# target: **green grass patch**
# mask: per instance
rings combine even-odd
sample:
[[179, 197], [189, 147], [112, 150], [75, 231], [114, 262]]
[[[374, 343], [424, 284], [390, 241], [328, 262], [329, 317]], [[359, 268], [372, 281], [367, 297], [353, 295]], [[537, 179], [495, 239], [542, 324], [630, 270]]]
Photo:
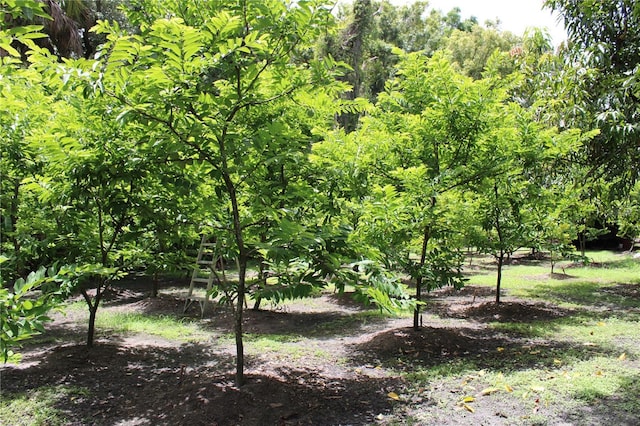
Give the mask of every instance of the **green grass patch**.
[[[298, 335], [266, 334], [244, 334], [244, 343], [249, 352], [273, 358], [290, 358], [295, 360], [303, 358], [325, 358], [330, 354], [317, 345], [306, 343], [301, 343], [304, 338]], [[234, 336], [231, 333], [222, 337], [230, 342], [234, 340]]]
[[96, 323], [97, 328], [106, 329], [116, 332], [129, 333], [141, 333], [159, 336], [169, 340], [175, 340], [188, 342], [199, 341], [205, 341], [208, 337], [208, 333], [196, 323], [169, 316], [146, 315], [138, 313], [128, 313], [103, 311], [98, 313]]
[[[312, 332], [308, 333], [312, 337], [336, 336], [353, 334], [361, 327], [367, 326], [369, 324], [374, 324], [396, 316], [381, 311], [377, 309], [356, 312], [351, 314], [338, 316], [328, 321], [317, 324]], [[411, 313], [406, 313], [408, 318]]]
[[69, 422], [63, 411], [56, 407], [59, 401], [66, 400], [66, 401], [79, 399], [88, 396], [87, 391], [83, 389], [63, 386], [58, 386], [54, 387], [46, 387], [24, 393], [14, 394], [3, 392], [0, 401], [0, 423], [8, 425], [19, 426], [55, 426], [68, 424]]
[[[550, 275], [550, 265], [548, 261], [528, 261], [524, 264], [505, 265], [503, 271], [502, 288], [508, 297], [535, 299], [554, 303], [563, 307], [574, 308], [583, 305], [612, 305], [635, 308], [640, 307], [639, 299], [626, 297], [621, 287], [640, 285], [640, 261], [628, 255], [603, 251], [604, 252], [591, 252], [587, 254], [591, 262], [584, 265], [575, 264], [570, 262], [560, 262], [556, 265], [555, 274]], [[488, 263], [486, 268], [472, 273], [469, 277], [469, 285], [495, 286], [496, 273], [494, 264]]]
[[[486, 372], [481, 381], [496, 389], [496, 393], [506, 395], [513, 393], [513, 397], [525, 399], [533, 394], [549, 403], [556, 403], [561, 404], [565, 401], [574, 399], [589, 403], [600, 399], [619, 396], [629, 388], [629, 365], [617, 357], [598, 356], [588, 360], [581, 361], [565, 366], [560, 358], [556, 369], [530, 369], [508, 373], [496, 372]], [[636, 408], [640, 411], [640, 401], [636, 401]], [[476, 372], [477, 375], [483, 372]]]
[[539, 337], [561, 341], [570, 341], [581, 344], [591, 343], [609, 346], [615, 343], [618, 339], [633, 338], [640, 340], [638, 332], [638, 322], [633, 314], [631, 320], [622, 316], [624, 314], [607, 312], [600, 314], [596, 314], [589, 312], [582, 312], [575, 315], [548, 321], [536, 321], [525, 323], [516, 323], [496, 322], [490, 324], [491, 328], [503, 332], [529, 337]]

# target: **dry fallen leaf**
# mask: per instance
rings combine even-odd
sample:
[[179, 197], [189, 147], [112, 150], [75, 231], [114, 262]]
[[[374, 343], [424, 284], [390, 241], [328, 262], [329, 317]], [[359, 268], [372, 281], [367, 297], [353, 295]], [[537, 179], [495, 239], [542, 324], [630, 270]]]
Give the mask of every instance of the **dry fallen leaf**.
[[500, 352], [502, 352], [506, 349], [503, 347], [497, 347], [497, 351]]
[[389, 398], [399, 401], [400, 399], [399, 395], [397, 393], [393, 392], [390, 392], [387, 394]]
[[622, 353], [618, 358], [620, 361], [624, 361], [626, 358], [626, 353]]
[[597, 326], [601, 327], [607, 325], [603, 322], [599, 322], [598, 321]]
[[513, 392], [513, 388], [508, 384], [505, 384], [504, 387], [507, 392]]
[[464, 400], [461, 400], [465, 403], [469, 403], [475, 401], [475, 398], [471, 396], [468, 396], [462, 399]]
[[475, 409], [467, 404], [465, 404], [467, 403], [463, 404], [463, 407], [468, 411], [471, 413], [474, 413], [475, 411]]
[[542, 386], [531, 386], [531, 390], [535, 392], [542, 392], [546, 389]]
[[499, 389], [494, 387], [484, 388], [480, 393], [480, 395], [485, 396], [490, 395], [494, 393], [499, 391]]

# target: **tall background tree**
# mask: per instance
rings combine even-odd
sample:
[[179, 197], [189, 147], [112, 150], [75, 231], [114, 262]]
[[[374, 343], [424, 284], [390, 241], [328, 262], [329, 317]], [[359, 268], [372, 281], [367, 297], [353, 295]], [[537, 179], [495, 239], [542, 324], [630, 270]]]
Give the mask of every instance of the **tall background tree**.
[[562, 0], [548, 0], [545, 4], [562, 15], [570, 38], [571, 59], [590, 71], [580, 82], [589, 96], [583, 106], [588, 111], [591, 118], [591, 127], [600, 129], [601, 133], [588, 147], [588, 155], [595, 172], [614, 178], [624, 185], [634, 182], [638, 178], [640, 160], [638, 150], [640, 111], [639, 83], [640, 43], [640, 8], [637, 2], [630, 0], [620, 0], [605, 2], [594, 2]]

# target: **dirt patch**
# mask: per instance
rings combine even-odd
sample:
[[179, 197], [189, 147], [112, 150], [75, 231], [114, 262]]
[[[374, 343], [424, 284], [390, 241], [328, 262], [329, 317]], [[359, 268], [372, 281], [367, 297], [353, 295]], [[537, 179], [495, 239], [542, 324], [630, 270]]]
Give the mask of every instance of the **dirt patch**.
[[511, 301], [498, 304], [491, 302], [486, 302], [479, 305], [470, 306], [462, 310], [459, 314], [459, 318], [467, 318], [482, 321], [513, 322], [526, 322], [552, 320], [569, 315], [571, 311], [565, 310], [552, 305], [537, 303], [536, 304], [522, 301]]
[[410, 328], [404, 328], [394, 329], [380, 333], [365, 343], [357, 346], [357, 350], [377, 360], [391, 360], [407, 356], [418, 361], [438, 362], [435, 359], [468, 355], [472, 352], [483, 352], [487, 346], [495, 348], [495, 342], [488, 345], [480, 342], [477, 330], [472, 329], [423, 327], [417, 330]]
[[427, 310], [445, 318], [453, 318], [485, 322], [526, 322], [551, 320], [571, 315], [573, 311], [560, 308], [555, 305], [540, 303], [534, 303], [525, 300], [511, 299], [495, 304], [495, 288], [482, 286], [467, 286], [459, 290], [449, 287], [437, 290], [429, 294], [427, 301]]
[[[488, 327], [489, 322], [522, 322], [548, 320], [572, 314], [555, 306], [512, 299], [497, 306], [492, 301], [494, 290], [488, 287], [470, 286], [462, 290], [442, 289], [430, 294], [424, 313], [426, 326], [414, 331], [411, 318], [384, 318], [369, 314], [367, 307], [353, 301], [350, 295], [325, 294], [317, 298], [245, 313], [246, 351], [246, 385], [239, 389], [234, 385], [235, 355], [232, 333], [233, 315], [227, 307], [208, 308], [203, 319], [197, 305], [183, 313], [184, 301], [167, 293], [158, 298], [148, 298], [148, 282], [139, 281], [132, 288], [118, 287], [110, 290], [101, 311], [112, 311], [171, 316], [198, 323], [211, 334], [203, 341], [187, 343], [146, 334], [114, 334], [100, 329], [95, 347], [88, 349], [83, 344], [87, 313], [77, 309], [65, 316], [57, 314], [47, 333], [25, 346], [23, 364], [2, 368], [2, 393], [7, 396], [48, 387], [72, 387], [73, 394], [56, 402], [70, 425], [338, 425], [403, 424], [403, 414], [413, 418], [429, 414], [425, 424], [533, 424], [513, 415], [523, 408], [498, 398], [472, 416], [454, 405], [450, 416], [443, 402], [467, 393], [468, 389], [451, 389], [435, 381], [422, 391], [409, 388], [401, 373], [413, 371], [416, 366], [458, 368], [483, 368], [500, 370], [554, 367], [554, 359], [568, 347], [533, 337], [498, 332]], [[256, 339], [284, 343], [288, 351], [274, 352], [269, 346], [259, 349], [249, 346]], [[584, 347], [585, 358], [606, 348]], [[617, 290], [636, 297], [636, 288], [622, 287]], [[488, 385], [477, 378], [477, 392]], [[549, 413], [559, 425], [563, 419], [559, 414]], [[537, 353], [524, 359], [522, 353]]]
[[602, 288], [601, 292], [626, 298], [636, 299], [640, 299], [640, 284], [624, 284], [620, 283], [613, 286]]

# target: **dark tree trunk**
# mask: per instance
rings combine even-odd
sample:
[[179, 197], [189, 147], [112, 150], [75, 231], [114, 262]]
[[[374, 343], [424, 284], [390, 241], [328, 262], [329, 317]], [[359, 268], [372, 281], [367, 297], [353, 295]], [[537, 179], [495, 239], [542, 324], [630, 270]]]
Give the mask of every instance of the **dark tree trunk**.
[[585, 257], [586, 253], [586, 236], [584, 232], [583, 232], [578, 235], [579, 248], [582, 256]]
[[236, 385], [239, 387], [243, 385], [245, 381], [244, 376], [244, 358], [243, 335], [243, 319], [245, 292], [245, 284], [247, 263], [247, 259], [243, 257], [239, 261], [239, 275], [237, 301], [235, 312], [235, 327], [234, 325], [236, 348]]
[[233, 230], [235, 239], [238, 249], [238, 281], [236, 305], [234, 314], [235, 318], [234, 330], [235, 334], [236, 350], [236, 386], [241, 387], [244, 383], [244, 359], [243, 336], [243, 319], [245, 296], [246, 273], [248, 258], [247, 250], [244, 244], [243, 229], [240, 219], [240, 212], [235, 184], [227, 171], [224, 139], [219, 139], [220, 149], [224, 163], [222, 176], [231, 202], [231, 211], [233, 219]]
[[159, 289], [159, 281], [158, 272], [155, 272], [153, 276], [152, 289], [151, 297], [153, 298], [157, 298], [158, 297]]
[[496, 290], [496, 304], [500, 304], [501, 283], [502, 273], [502, 269], [504, 261], [504, 252], [505, 251], [501, 250], [500, 251], [498, 259], [497, 275]]
[[97, 311], [97, 306], [89, 308], [89, 322], [88, 327], [86, 344], [88, 348], [92, 348], [94, 343], [95, 329], [95, 322]]
[[[418, 303], [415, 308], [414, 313], [413, 324], [413, 328], [417, 331], [420, 327], [420, 303], [422, 296], [422, 286], [423, 282], [422, 276], [422, 272], [420, 271], [418, 276], [416, 280], [416, 300]], [[426, 226], [424, 230], [419, 267], [422, 269], [424, 266], [426, 261], [426, 257], [429, 239], [430, 239], [430, 227]]]
[[87, 335], [86, 346], [90, 348], [94, 346], [95, 334], [95, 323], [97, 312], [105, 287], [103, 282], [100, 282], [96, 289], [96, 294], [94, 298], [91, 298], [86, 289], [82, 289], [81, 292], [88, 306], [89, 310], [89, 319]]
[[498, 237], [498, 241], [500, 245], [498, 260], [497, 280], [496, 287], [496, 304], [500, 304], [501, 279], [502, 277], [502, 268], [504, 263], [505, 251], [505, 244], [503, 232], [500, 221], [500, 210], [498, 206], [498, 186], [497, 182], [494, 182], [494, 191], [496, 204], [495, 213], [495, 226]]

